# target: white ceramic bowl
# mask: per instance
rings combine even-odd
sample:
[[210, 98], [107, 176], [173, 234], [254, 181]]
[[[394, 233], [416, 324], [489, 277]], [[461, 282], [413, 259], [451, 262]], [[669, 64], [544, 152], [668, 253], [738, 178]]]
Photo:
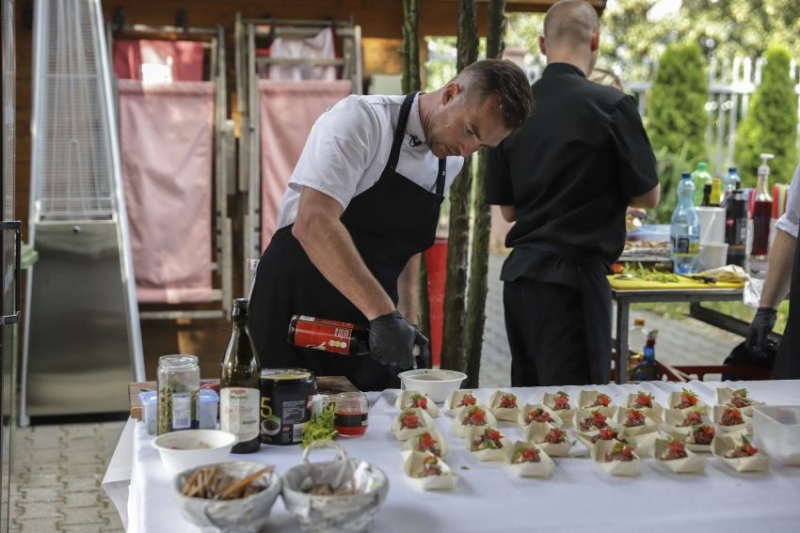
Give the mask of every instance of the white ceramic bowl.
[[[216, 531], [246, 533], [254, 533], [262, 530], [268, 519], [274, 503], [282, 487], [281, 478], [274, 472], [265, 472], [252, 482], [266, 488], [245, 498], [221, 501], [187, 496], [182, 493], [182, 487], [197, 469], [193, 468], [185, 471], [176, 476], [173, 486], [173, 497], [181, 513], [187, 521], [201, 528], [212, 528]], [[232, 461], [217, 464], [225, 473], [237, 479], [242, 479], [264, 468], [264, 464], [252, 462]]]
[[418, 369], [403, 372], [399, 374], [403, 389], [410, 390], [415, 390], [427, 395], [433, 402], [444, 402], [452, 392], [459, 389], [462, 383], [468, 376], [460, 371], [437, 369]]
[[237, 440], [236, 436], [231, 433], [218, 430], [198, 429], [172, 432], [157, 437], [153, 442], [153, 446], [158, 450], [164, 465], [171, 474], [177, 474], [188, 469], [203, 465], [225, 461]]

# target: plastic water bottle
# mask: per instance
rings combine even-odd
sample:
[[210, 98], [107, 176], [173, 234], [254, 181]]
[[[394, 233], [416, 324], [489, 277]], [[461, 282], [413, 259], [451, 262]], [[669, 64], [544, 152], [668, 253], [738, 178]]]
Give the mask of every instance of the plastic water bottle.
[[689, 173], [683, 173], [682, 178], [677, 187], [678, 202], [671, 218], [670, 236], [671, 240], [671, 253], [673, 264], [673, 271], [677, 274], [690, 274], [696, 272], [699, 252], [699, 219], [693, 201], [695, 188]]
[[703, 193], [705, 185], [707, 184], [711, 186], [713, 180], [713, 176], [707, 170], [708, 167], [707, 162], [702, 161], [698, 162], [696, 170], [690, 174], [694, 185], [693, 200], [693, 205], [698, 206], [702, 204]]
[[653, 330], [649, 334], [644, 348], [643, 359], [641, 363], [635, 368], [631, 374], [631, 381], [652, 381], [657, 379], [658, 375], [658, 367], [655, 356], [655, 343], [657, 334], [657, 330]]
[[633, 326], [629, 329], [628, 336], [629, 357], [628, 358], [628, 380], [632, 379], [632, 373], [635, 369], [643, 360], [643, 352], [647, 339], [648, 332], [645, 328], [645, 320], [641, 318], [635, 318]]
[[728, 197], [732, 194], [734, 190], [740, 188], [741, 184], [741, 179], [737, 171], [737, 167], [729, 167], [727, 175], [723, 178], [723, 207]]

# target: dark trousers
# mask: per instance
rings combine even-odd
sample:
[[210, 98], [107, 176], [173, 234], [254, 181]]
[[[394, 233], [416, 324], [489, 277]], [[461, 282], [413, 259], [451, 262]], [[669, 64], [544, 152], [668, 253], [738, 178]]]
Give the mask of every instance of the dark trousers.
[[591, 384], [590, 368], [586, 345], [584, 314], [580, 292], [565, 285], [526, 279], [504, 282], [505, 321], [512, 358], [511, 383], [513, 387], [526, 386], [577, 385]]

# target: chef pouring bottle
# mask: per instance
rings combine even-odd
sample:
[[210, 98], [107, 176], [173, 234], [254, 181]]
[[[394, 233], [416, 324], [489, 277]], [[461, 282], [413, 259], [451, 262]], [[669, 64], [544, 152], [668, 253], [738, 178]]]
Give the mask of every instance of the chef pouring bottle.
[[233, 327], [222, 365], [220, 384], [220, 426], [222, 430], [235, 434], [238, 440], [231, 453], [251, 453], [257, 451], [260, 445], [259, 439], [260, 363], [247, 327], [247, 318], [248, 298], [238, 298], [234, 300], [232, 313]]

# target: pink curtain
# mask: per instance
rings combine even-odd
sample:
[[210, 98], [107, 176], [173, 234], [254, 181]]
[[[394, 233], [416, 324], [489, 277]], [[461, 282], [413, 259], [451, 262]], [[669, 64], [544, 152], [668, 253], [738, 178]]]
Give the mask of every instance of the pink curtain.
[[349, 94], [351, 89], [351, 81], [293, 81], [259, 80], [260, 108], [261, 180], [261, 245], [264, 250], [276, 231], [278, 209], [291, 176], [314, 122], [324, 111]]
[[139, 302], [158, 303], [203, 302], [212, 300], [211, 265], [212, 261], [211, 222], [214, 82], [184, 82], [152, 85], [133, 80], [118, 80], [121, 157], [138, 298]]
[[121, 39], [113, 41], [114, 65], [114, 71], [119, 79], [129, 79], [142, 80], [142, 64], [165, 66], [170, 73], [170, 80], [175, 81], [203, 81], [204, 46], [202, 42], [190, 41], [134, 40]]

